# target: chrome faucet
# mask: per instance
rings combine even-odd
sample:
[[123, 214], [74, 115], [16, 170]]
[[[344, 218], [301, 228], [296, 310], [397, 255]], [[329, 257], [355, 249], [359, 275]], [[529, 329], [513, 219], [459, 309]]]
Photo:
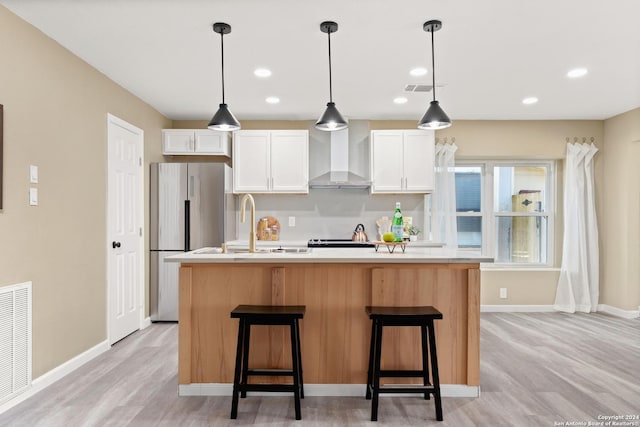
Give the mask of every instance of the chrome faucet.
[[250, 202], [250, 224], [249, 247], [249, 252], [253, 253], [256, 252], [256, 232], [255, 209], [255, 203], [254, 199], [252, 195], [247, 193], [243, 195], [241, 201], [240, 222], [244, 224], [246, 216], [245, 218], [246, 203], [248, 199]]

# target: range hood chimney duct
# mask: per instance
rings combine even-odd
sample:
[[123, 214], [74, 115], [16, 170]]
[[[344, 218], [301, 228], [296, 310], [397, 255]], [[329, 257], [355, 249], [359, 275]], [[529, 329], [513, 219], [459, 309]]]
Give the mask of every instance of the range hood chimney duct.
[[310, 180], [309, 187], [319, 189], [335, 189], [339, 188], [360, 189], [365, 189], [370, 187], [370, 181], [354, 173], [349, 171], [349, 129], [330, 132], [330, 171]]

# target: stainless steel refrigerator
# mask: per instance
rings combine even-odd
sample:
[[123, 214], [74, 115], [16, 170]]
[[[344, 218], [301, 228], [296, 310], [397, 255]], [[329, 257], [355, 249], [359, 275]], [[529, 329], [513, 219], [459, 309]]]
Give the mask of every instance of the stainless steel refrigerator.
[[226, 163], [152, 163], [151, 168], [150, 195], [150, 316], [152, 321], [178, 321], [178, 281], [179, 263], [164, 262], [164, 257], [203, 247], [220, 246], [225, 240], [235, 238], [235, 209], [231, 186], [231, 169]]

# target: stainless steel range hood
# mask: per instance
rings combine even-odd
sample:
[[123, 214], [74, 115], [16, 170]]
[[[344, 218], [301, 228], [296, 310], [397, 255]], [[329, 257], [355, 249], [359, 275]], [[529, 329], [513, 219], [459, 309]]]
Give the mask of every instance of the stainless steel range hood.
[[309, 181], [309, 187], [319, 189], [335, 189], [339, 188], [354, 189], [365, 189], [370, 187], [370, 180], [350, 171], [349, 168], [349, 128], [341, 131], [335, 131], [330, 133], [330, 171], [314, 178]]

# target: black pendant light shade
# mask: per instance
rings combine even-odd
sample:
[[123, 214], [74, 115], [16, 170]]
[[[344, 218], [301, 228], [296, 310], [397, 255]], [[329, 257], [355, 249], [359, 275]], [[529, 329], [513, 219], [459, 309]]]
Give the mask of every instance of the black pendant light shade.
[[330, 99], [324, 112], [316, 123], [315, 127], [320, 130], [327, 131], [335, 131], [344, 129], [348, 127], [346, 120], [342, 116], [336, 107], [332, 97], [332, 81], [331, 58], [331, 43], [330, 34], [338, 31], [338, 24], [331, 21], [325, 21], [320, 24], [320, 30], [328, 35], [329, 68], [329, 79]]
[[432, 57], [432, 86], [433, 98], [428, 109], [418, 124], [418, 129], [430, 129], [434, 130], [446, 128], [451, 126], [452, 122], [436, 100], [435, 71], [434, 37], [433, 33], [442, 27], [442, 22], [438, 20], [431, 20], [424, 23], [423, 26], [424, 31], [431, 33]]
[[335, 106], [335, 102], [328, 102], [327, 107], [323, 114], [318, 120], [315, 125], [317, 129], [327, 131], [335, 131], [344, 129], [348, 127], [347, 123]]
[[219, 109], [214, 115], [208, 125], [208, 129], [223, 131], [232, 131], [240, 129], [240, 124], [233, 114], [228, 108], [227, 104], [219, 104]]
[[221, 35], [221, 54], [222, 84], [222, 102], [219, 106], [219, 110], [214, 115], [208, 125], [208, 128], [212, 130], [225, 131], [232, 131], [240, 129], [240, 124], [228, 107], [225, 101], [224, 76], [224, 45], [223, 38], [224, 34], [229, 34], [231, 31], [231, 26], [225, 23], [213, 23], [213, 31]]
[[431, 101], [428, 109], [420, 121], [418, 127], [420, 129], [442, 129], [451, 126], [451, 121], [447, 115], [440, 106], [438, 101]]

